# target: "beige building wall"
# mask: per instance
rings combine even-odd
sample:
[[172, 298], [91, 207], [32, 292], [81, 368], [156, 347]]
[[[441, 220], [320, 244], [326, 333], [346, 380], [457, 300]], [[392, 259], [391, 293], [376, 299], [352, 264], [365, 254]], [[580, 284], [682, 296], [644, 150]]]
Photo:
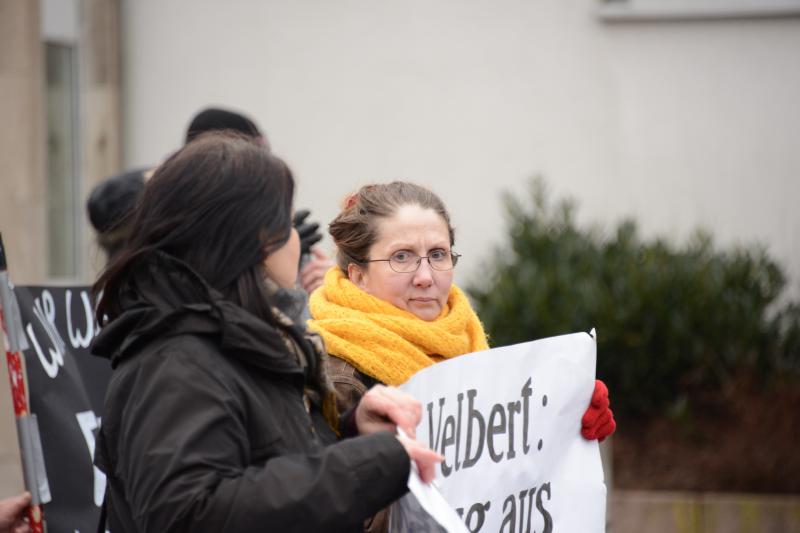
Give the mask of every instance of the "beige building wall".
[[[0, 122], [0, 171], [2, 175], [2, 191], [0, 195], [0, 226], [11, 273], [22, 283], [43, 280], [47, 264], [41, 259], [46, 252], [45, 231], [44, 151], [43, 72], [40, 33], [40, 18], [39, 3], [26, 0], [3, 0], [0, 4], [0, 116], [7, 117]], [[9, 383], [4, 352], [0, 384], [0, 498], [20, 491], [22, 482], [12, 404], [10, 400]]]
[[0, 122], [0, 171], [2, 175], [2, 194], [0, 198], [0, 225], [9, 263], [9, 269], [20, 283], [42, 280], [46, 274], [46, 262], [42, 260], [46, 252], [44, 155], [45, 151], [43, 95], [44, 73], [41, 49], [39, 3], [28, 0], [5, 0], [0, 3], [0, 115], [6, 118]]
[[[696, 0], [680, 4], [713, 4], [719, 16], [688, 20], [658, 19], [612, 23], [598, 14], [604, 0], [503, 0], [499, 2], [466, 2], [459, 0], [386, 2], [306, 0], [302, 2], [232, 0], [222, 3], [209, 0], [123, 0], [125, 164], [132, 166], [151, 164], [178, 145], [190, 116], [204, 105], [223, 104], [251, 113], [267, 133], [276, 152], [288, 160], [298, 179], [298, 205], [311, 208], [317, 220], [330, 222], [346, 194], [364, 182], [402, 177], [432, 185], [449, 205], [456, 228], [457, 249], [464, 254], [455, 277], [460, 284], [482, 275], [481, 262], [494, 256], [494, 246], [506, 237], [500, 191], [523, 192], [525, 177], [543, 175], [556, 195], [576, 198], [581, 220], [612, 224], [624, 216], [637, 217], [645, 234], [684, 240], [698, 225], [710, 229], [722, 244], [764, 242], [791, 274], [796, 296], [800, 294], [800, 150], [796, 149], [800, 133], [800, 17], [734, 16], [736, 0]], [[632, 4], [673, 6], [674, 0], [648, 0]], [[753, 0], [755, 8], [779, 1]]]
[[[42, 19], [47, 3], [31, 0], [0, 0], [0, 114], [3, 118], [0, 124], [0, 230], [3, 235], [11, 280], [18, 285], [49, 283], [47, 266], [48, 243], [47, 224], [46, 134], [44, 42], [42, 35]], [[80, 213], [84, 213], [83, 198], [94, 183], [119, 169], [120, 154], [118, 24], [118, 2], [114, 0], [76, 0], [79, 27], [78, 42], [78, 71], [80, 171]], [[5, 360], [4, 354], [0, 372], [0, 498], [20, 491], [22, 480]], [[89, 282], [99, 261], [86, 219], [81, 217], [81, 264], [77, 282]]]
[[[81, 167], [84, 180], [82, 198], [86, 198], [92, 187], [104, 178], [119, 172], [121, 167], [121, 117], [119, 11], [119, 0], [82, 0], [82, 23], [80, 28], [81, 60], [80, 122], [82, 131], [82, 150]], [[97, 246], [90, 226], [84, 215], [83, 233], [84, 281], [91, 282], [104, 263], [105, 257]], [[80, 209], [85, 212], [83, 204]]]

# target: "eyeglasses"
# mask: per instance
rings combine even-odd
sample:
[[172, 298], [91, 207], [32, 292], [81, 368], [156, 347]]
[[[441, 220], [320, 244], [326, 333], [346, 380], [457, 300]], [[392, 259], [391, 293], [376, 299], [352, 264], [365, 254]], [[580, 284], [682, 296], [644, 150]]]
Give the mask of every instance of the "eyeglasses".
[[393, 254], [387, 259], [378, 259], [368, 260], [364, 262], [388, 262], [391, 269], [398, 273], [411, 273], [416, 271], [420, 266], [422, 259], [426, 259], [432, 269], [439, 271], [448, 271], [453, 269], [462, 255], [451, 251], [439, 250], [434, 250], [426, 256], [421, 256], [405, 251], [398, 251]]

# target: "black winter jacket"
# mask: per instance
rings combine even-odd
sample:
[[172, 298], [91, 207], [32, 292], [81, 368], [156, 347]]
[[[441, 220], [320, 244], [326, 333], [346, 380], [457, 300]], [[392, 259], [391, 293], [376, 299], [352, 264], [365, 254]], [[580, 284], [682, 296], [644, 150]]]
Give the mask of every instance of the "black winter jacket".
[[287, 335], [302, 343], [302, 331], [296, 327], [272, 326], [221, 297], [186, 265], [161, 253], [137, 270], [123, 300], [124, 312], [103, 329], [93, 345], [93, 352], [110, 358], [114, 369], [107, 394], [95, 462], [107, 474], [107, 527], [115, 533], [142, 532], [330, 532], [361, 531], [363, 520], [405, 493], [410, 466], [406, 451], [393, 435], [383, 433], [337, 441], [317, 406], [304, 392], [306, 372], [284, 343]]

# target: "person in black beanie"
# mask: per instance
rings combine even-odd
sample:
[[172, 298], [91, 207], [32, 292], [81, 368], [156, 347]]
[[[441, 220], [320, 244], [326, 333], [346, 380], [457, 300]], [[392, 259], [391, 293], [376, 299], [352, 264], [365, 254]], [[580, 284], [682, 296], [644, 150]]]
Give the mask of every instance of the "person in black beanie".
[[[141, 168], [121, 173], [105, 179], [93, 188], [87, 201], [87, 210], [89, 219], [98, 236], [98, 243], [105, 252], [109, 260], [114, 258], [131, 232], [126, 220], [137, 204], [144, 190], [145, 182], [155, 169]], [[301, 268], [299, 280], [301, 286], [308, 294], [321, 285], [324, 274], [332, 264], [330, 258], [320, 250], [311, 247], [322, 238], [318, 223], [307, 221], [309, 210], [297, 210], [293, 221], [301, 239]], [[254, 121], [242, 114], [221, 108], [209, 107], [196, 113], [190, 122], [185, 137], [185, 145], [202, 133], [215, 130], [228, 130], [238, 132], [252, 138], [269, 150], [269, 143]]]
[[206, 108], [195, 115], [187, 129], [185, 140], [186, 145], [199, 135], [205, 132], [215, 130], [233, 130], [244, 134], [255, 139], [261, 144], [269, 148], [266, 138], [252, 120], [245, 116], [238, 113], [218, 108]]
[[[98, 242], [110, 259], [114, 257], [129, 234], [130, 230], [124, 221], [137, 204], [144, 190], [144, 183], [154, 169], [140, 168], [111, 176], [98, 183], [92, 190], [87, 201], [87, 209], [89, 220], [98, 234]], [[230, 130], [237, 131], [255, 139], [266, 146], [266, 140], [253, 121], [238, 113], [218, 108], [206, 108], [197, 113], [191, 121], [187, 130], [185, 144], [201, 133], [212, 130]]]
[[109, 260], [116, 256], [129, 233], [127, 225], [122, 223], [124, 218], [134, 207], [143, 193], [145, 184], [145, 174], [151, 170], [145, 167], [125, 172], [105, 179], [93, 188], [87, 201], [87, 211], [90, 222], [97, 233], [98, 244], [106, 253]]

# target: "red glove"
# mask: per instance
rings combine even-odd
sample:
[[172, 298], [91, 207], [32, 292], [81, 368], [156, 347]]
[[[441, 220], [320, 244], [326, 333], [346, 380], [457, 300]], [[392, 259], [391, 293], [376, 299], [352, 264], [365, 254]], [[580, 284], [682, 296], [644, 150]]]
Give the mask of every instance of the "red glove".
[[581, 433], [584, 438], [588, 440], [592, 440], [596, 439], [601, 442], [615, 431], [616, 425], [612, 412], [609, 407], [608, 389], [602, 381], [596, 379], [595, 386], [590, 405], [585, 412], [582, 418], [582, 426]]

